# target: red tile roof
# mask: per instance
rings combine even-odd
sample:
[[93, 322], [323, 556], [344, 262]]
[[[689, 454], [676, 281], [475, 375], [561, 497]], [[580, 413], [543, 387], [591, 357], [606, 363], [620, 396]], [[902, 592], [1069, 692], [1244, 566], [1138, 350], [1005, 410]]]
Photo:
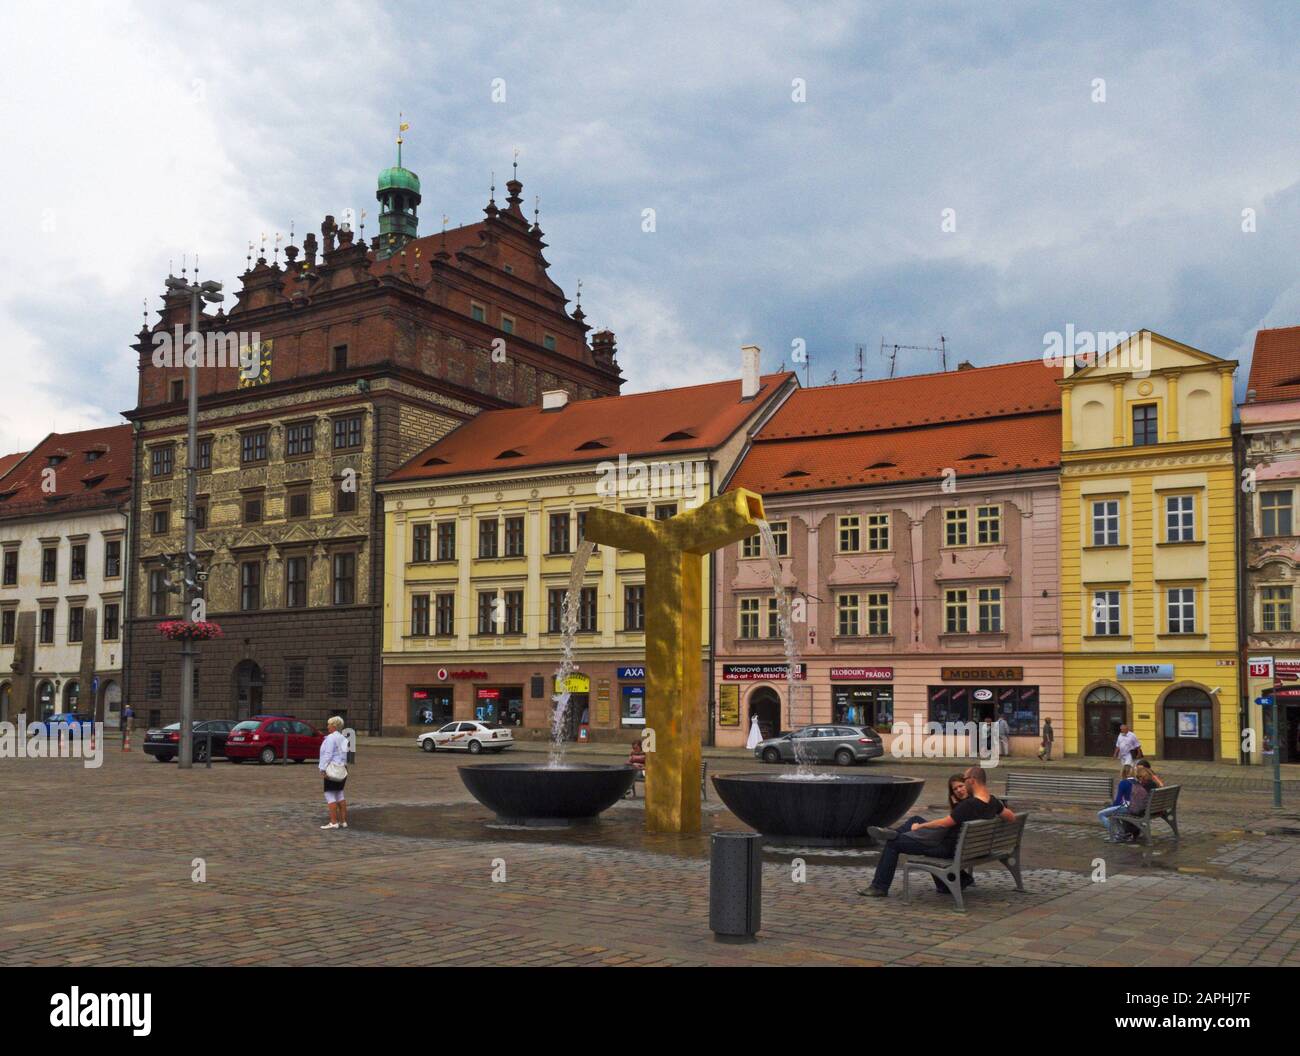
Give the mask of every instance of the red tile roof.
[[763, 376], [757, 397], [741, 402], [739, 379], [665, 390], [571, 401], [562, 410], [544, 411], [539, 405], [482, 412], [409, 461], [387, 479], [393, 482], [451, 477], [463, 474], [616, 459], [621, 453], [631, 457], [711, 450], [722, 444], [793, 375], [789, 373]]
[[7, 455], [0, 456], [0, 479], [10, 471], [24, 456], [27, 452], [19, 452]]
[[1247, 391], [1254, 390], [1256, 402], [1300, 399], [1300, 326], [1262, 330], [1257, 332]]
[[767, 495], [940, 479], [949, 468], [960, 478], [1056, 468], [1060, 464], [1061, 434], [1059, 374], [1038, 360], [942, 373], [801, 390], [792, 395], [758, 434], [728, 487], [744, 487]]
[[[0, 478], [0, 519], [44, 512], [59, 513], [116, 505], [128, 500], [131, 482], [132, 446], [131, 425], [124, 424], [64, 434], [51, 433]], [[53, 491], [45, 491], [45, 468], [53, 468]]]

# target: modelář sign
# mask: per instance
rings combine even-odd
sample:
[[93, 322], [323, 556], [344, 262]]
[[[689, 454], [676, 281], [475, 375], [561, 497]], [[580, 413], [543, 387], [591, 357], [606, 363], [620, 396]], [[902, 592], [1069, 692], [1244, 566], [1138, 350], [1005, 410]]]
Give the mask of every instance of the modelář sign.
[[990, 682], [1021, 681], [1023, 677], [1023, 667], [942, 667], [941, 672], [941, 681], [972, 682]]
[[[786, 680], [789, 668], [788, 664], [723, 664], [723, 681]], [[795, 680], [804, 680], [806, 672], [806, 664], [798, 663], [793, 676]]]

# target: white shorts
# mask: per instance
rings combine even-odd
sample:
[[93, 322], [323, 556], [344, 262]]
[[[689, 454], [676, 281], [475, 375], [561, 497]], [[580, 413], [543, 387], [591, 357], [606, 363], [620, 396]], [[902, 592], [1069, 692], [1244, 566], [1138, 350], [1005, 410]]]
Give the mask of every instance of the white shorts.
[[344, 800], [344, 791], [341, 789], [337, 791], [325, 791], [324, 794], [325, 801], [328, 803], [336, 803]]

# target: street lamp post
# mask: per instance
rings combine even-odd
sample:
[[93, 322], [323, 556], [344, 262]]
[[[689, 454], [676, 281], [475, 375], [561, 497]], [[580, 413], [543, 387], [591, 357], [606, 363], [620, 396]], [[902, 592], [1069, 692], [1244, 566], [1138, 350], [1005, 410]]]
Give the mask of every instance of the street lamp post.
[[[182, 562], [182, 590], [183, 617], [188, 623], [194, 620], [194, 602], [197, 591], [197, 557], [195, 553], [195, 512], [197, 464], [198, 378], [198, 364], [203, 357], [202, 337], [198, 330], [203, 301], [218, 303], [223, 299], [221, 283], [214, 281], [187, 283], [185, 279], [168, 278], [166, 285], [171, 290], [188, 293], [191, 297], [190, 331], [186, 342], [185, 357], [187, 368], [188, 407], [185, 500], [185, 538]], [[178, 748], [178, 766], [182, 769], [192, 768], [193, 750], [194, 659], [195, 652], [193, 639], [187, 635], [182, 638], [181, 658], [180, 737]]]

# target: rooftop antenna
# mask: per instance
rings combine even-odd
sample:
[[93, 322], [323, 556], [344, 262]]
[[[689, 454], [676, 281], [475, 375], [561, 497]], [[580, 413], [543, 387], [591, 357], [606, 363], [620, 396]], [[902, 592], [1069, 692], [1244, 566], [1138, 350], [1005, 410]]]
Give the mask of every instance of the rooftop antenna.
[[865, 346], [859, 343], [855, 345], [855, 351], [857, 367], [856, 368], [856, 380], [860, 381], [864, 380], [864, 352]]
[[804, 361], [805, 367], [805, 378], [804, 383], [805, 387], [811, 387], [810, 374], [811, 362], [813, 357], [811, 352], [805, 351], [805, 357]]
[[182, 263], [182, 278], [185, 278], [187, 274], [187, 254], [183, 254]]
[[[894, 377], [895, 366], [897, 355], [900, 350], [938, 352], [940, 355], [942, 371], [947, 372], [946, 345], [946, 339], [941, 333], [939, 346], [914, 346], [894, 344], [890, 355], [890, 378]], [[881, 349], [882, 356], [886, 354], [885, 350], [887, 346], [883, 337]]]

